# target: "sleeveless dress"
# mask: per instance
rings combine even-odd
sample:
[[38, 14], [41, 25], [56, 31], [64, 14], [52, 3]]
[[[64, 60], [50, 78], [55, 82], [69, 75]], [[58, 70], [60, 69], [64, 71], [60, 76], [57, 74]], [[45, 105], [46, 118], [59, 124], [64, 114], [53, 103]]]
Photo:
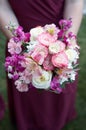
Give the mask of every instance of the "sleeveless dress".
[[5, 108], [5, 104], [1, 96], [0, 97], [0, 121], [4, 116]]
[[[67, 85], [67, 87], [62, 94], [57, 94], [43, 90], [44, 91], [40, 91], [36, 89], [31, 89], [27, 92], [20, 93], [15, 87], [12, 80], [8, 79], [7, 78], [8, 91], [8, 95], [9, 107], [11, 115], [12, 120], [15, 121], [17, 126], [18, 130], [61, 130], [67, 122], [75, 118], [76, 117], [75, 104], [75, 100], [77, 87], [77, 78], [76, 81], [74, 83]], [[24, 30], [27, 31], [33, 27], [40, 25], [44, 26], [43, 25], [51, 23], [54, 23], [58, 25], [58, 21], [63, 17], [64, 4], [64, 0], [9, 0], [9, 2], [21, 26], [23, 26]], [[8, 52], [6, 50], [6, 56], [8, 56]]]

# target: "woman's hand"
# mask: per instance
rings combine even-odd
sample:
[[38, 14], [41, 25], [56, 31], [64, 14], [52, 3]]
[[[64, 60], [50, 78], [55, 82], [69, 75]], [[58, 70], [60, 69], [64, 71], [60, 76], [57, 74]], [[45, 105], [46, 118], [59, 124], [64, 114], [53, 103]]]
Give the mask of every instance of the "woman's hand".
[[15, 25], [19, 25], [18, 22], [18, 21], [14, 13], [11, 8], [9, 2], [8, 4], [8, 0], [0, 0], [0, 28], [3, 32], [7, 38], [8, 39], [9, 39], [13, 36], [12, 35], [9, 30], [8, 30], [4, 27], [9, 24], [11, 22], [17, 24]]

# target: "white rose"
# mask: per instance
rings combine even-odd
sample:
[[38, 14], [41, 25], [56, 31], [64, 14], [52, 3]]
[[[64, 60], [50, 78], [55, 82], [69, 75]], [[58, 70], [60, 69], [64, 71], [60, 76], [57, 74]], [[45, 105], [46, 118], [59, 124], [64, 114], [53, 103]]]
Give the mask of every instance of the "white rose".
[[38, 75], [33, 75], [32, 79], [32, 83], [35, 88], [42, 89], [48, 89], [50, 86], [51, 79], [52, 77], [52, 73], [49, 71], [47, 71], [43, 70], [41, 75], [36, 76]]
[[54, 54], [62, 51], [65, 49], [65, 44], [62, 42], [58, 40], [56, 41], [58, 42], [52, 43], [49, 45], [49, 52], [50, 54]]
[[39, 27], [33, 28], [30, 30], [31, 37], [30, 38], [31, 42], [32, 41], [36, 40], [37, 36], [45, 31], [43, 29], [41, 26], [37, 26]]
[[68, 49], [67, 48], [66, 53], [70, 62], [76, 62], [76, 61], [79, 57], [77, 52], [73, 49]]
[[56, 44], [52, 43], [49, 47], [49, 53], [51, 54], [55, 54], [56, 53], [60, 50], [60, 46], [57, 45], [59, 44]]

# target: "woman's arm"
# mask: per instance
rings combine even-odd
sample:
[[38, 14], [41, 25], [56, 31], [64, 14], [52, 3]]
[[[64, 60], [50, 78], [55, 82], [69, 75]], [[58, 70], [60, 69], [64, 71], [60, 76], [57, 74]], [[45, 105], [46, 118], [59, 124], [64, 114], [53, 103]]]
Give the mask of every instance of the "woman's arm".
[[7, 25], [11, 22], [16, 24], [17, 25], [18, 25], [18, 21], [10, 6], [7, 0], [0, 0], [0, 29], [4, 32], [5, 36], [9, 39], [12, 35], [11, 34], [5, 27]]
[[83, 13], [83, 2], [84, 4], [83, 0], [66, 0], [65, 5], [64, 14], [64, 18], [67, 19], [72, 18], [73, 25], [71, 29], [69, 30], [71, 31], [77, 35], [81, 22]]

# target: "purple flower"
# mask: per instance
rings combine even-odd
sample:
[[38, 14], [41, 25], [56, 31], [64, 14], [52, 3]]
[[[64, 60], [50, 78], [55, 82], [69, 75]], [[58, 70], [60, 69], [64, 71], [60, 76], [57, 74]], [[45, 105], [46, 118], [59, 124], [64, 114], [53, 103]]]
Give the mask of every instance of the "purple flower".
[[71, 19], [67, 20], [63, 19], [59, 21], [59, 24], [62, 30], [66, 31], [72, 26], [72, 22]]
[[22, 67], [21, 62], [25, 61], [24, 60], [24, 56], [15, 54], [14, 55], [7, 57], [5, 63], [5, 67], [8, 72], [9, 65], [10, 66], [12, 66], [12, 68], [11, 72], [15, 72], [15, 70], [21, 72], [24, 70], [24, 67]]
[[29, 42], [30, 40], [30, 33], [25, 33], [25, 37], [24, 42]]
[[73, 32], [69, 32], [68, 35], [69, 38], [76, 38], [76, 34], [75, 36]]
[[18, 28], [13, 31], [14, 38], [13, 36], [13, 38], [15, 42], [24, 41], [25, 37], [25, 32], [24, 34], [23, 29], [20, 25]]
[[62, 39], [64, 35], [64, 30], [60, 30], [58, 34], [58, 38], [64, 40]]
[[69, 38], [65, 36], [64, 37], [63, 42], [64, 42], [67, 47], [69, 43]]
[[61, 87], [57, 76], [55, 76], [51, 82], [50, 87], [50, 88], [58, 93], [61, 93], [62, 92], [62, 88]]
[[14, 80], [17, 80], [19, 78], [19, 74], [16, 72], [14, 72], [13, 77]]

